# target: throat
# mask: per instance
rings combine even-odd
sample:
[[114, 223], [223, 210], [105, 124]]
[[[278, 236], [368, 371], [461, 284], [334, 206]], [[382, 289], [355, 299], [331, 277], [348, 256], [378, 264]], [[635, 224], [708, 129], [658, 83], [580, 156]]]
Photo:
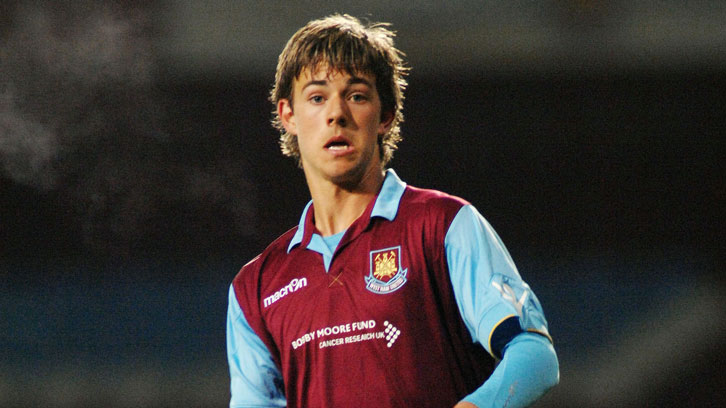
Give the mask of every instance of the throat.
[[377, 195], [382, 185], [384, 176], [380, 169], [368, 171], [355, 178], [356, 182], [350, 184], [338, 181], [317, 179], [313, 182], [307, 181], [313, 201], [313, 205], [316, 229], [324, 236], [336, 234], [346, 229], [363, 214], [368, 206]]
[[356, 220], [362, 216], [368, 206], [375, 196], [363, 195], [351, 195], [345, 198], [326, 203], [319, 203], [313, 199], [315, 224], [318, 231], [325, 237], [341, 233], [348, 229]]

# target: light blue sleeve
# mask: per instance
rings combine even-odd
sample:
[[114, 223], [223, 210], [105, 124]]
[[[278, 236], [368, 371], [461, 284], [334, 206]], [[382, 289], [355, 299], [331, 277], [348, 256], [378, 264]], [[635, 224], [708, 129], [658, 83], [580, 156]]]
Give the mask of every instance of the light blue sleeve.
[[286, 407], [286, 402], [282, 386], [283, 382], [281, 374], [274, 362], [266, 346], [248, 324], [237, 300], [232, 286], [230, 286], [227, 319], [227, 353], [231, 383], [231, 390], [230, 408], [255, 407]]
[[557, 356], [552, 345], [548, 339], [538, 334], [523, 332], [510, 341], [504, 350], [503, 358], [487, 381], [473, 393], [463, 400], [472, 403], [479, 408], [492, 408], [505, 407], [510, 408], [527, 407], [559, 382], [559, 368]]
[[474, 341], [483, 345], [490, 354], [494, 355], [491, 348], [491, 335], [499, 324], [509, 317], [518, 316], [523, 329], [541, 334], [549, 338], [547, 323], [539, 301], [528, 285], [522, 280], [507, 250], [494, 230], [472, 205], [466, 205], [461, 209], [452, 222], [445, 238], [445, 247], [450, 276], [458, 308], [463, 319]]
[[526, 407], [559, 382], [559, 367], [540, 302], [530, 288], [521, 278], [507, 250], [494, 230], [472, 205], [467, 205], [462, 208], [452, 222], [445, 239], [446, 255], [455, 296], [460, 313], [474, 341], [482, 344], [490, 354], [494, 355], [491, 346], [491, 336], [500, 323], [510, 317], [517, 316], [524, 331], [511, 340], [503, 350], [503, 358], [488, 380], [464, 400], [483, 408], [490, 407]]

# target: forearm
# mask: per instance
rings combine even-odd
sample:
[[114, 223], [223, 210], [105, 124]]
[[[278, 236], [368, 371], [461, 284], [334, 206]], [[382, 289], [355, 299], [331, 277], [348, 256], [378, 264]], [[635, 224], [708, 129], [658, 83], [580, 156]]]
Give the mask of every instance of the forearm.
[[461, 403], [470, 403], [479, 408], [493, 408], [505, 407], [509, 408], [526, 407], [545, 394], [548, 390], [559, 382], [559, 366], [555, 351], [548, 339], [537, 334], [529, 333], [522, 333], [513, 339], [505, 349], [503, 358], [488, 380], [474, 392], [465, 398], [456, 408], [462, 408], [467, 407]]

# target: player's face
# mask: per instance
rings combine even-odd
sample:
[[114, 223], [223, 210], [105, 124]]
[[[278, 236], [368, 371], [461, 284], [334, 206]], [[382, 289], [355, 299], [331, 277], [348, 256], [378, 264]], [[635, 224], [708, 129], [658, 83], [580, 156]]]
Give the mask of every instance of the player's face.
[[388, 115], [382, 120], [380, 99], [375, 84], [375, 76], [368, 74], [352, 74], [335, 70], [329, 70], [325, 66], [313, 72], [306, 68], [294, 82], [292, 104], [284, 98], [278, 105], [278, 112], [287, 131], [297, 136], [302, 165], [309, 183], [321, 180], [327, 180], [339, 185], [357, 185], [365, 177], [375, 171], [381, 173], [381, 166], [378, 136], [388, 131], [391, 124], [393, 115]]

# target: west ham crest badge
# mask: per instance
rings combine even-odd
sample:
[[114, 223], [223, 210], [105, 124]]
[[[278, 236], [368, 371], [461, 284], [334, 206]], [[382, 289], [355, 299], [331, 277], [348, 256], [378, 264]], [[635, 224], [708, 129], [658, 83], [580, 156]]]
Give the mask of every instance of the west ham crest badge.
[[369, 274], [365, 277], [366, 287], [369, 291], [380, 294], [384, 294], [393, 292], [401, 288], [406, 282], [407, 269], [403, 269], [401, 265], [401, 247], [398, 246], [370, 252], [370, 269]]

